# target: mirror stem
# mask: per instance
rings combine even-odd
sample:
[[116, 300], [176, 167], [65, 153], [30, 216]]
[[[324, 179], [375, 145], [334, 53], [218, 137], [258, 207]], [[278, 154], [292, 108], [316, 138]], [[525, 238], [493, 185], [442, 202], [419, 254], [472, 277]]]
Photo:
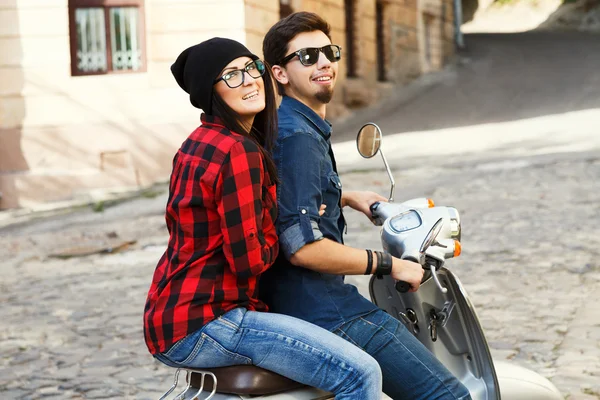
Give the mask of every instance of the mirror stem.
[[386, 158], [381, 148], [380, 147], [379, 152], [380, 152], [386, 168], [389, 178], [391, 182], [391, 188], [389, 200], [388, 200], [390, 203], [393, 202], [394, 193], [395, 189], [395, 182], [390, 168]]

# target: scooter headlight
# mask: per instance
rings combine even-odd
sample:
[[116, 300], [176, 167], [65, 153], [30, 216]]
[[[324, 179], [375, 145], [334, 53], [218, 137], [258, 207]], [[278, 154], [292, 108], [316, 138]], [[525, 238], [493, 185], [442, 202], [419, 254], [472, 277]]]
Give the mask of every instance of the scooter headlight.
[[455, 239], [460, 241], [461, 235], [461, 227], [460, 222], [454, 219], [450, 220], [450, 232], [451, 238]]
[[448, 207], [448, 210], [450, 218], [450, 237], [459, 241], [461, 240], [461, 226], [460, 217], [458, 211], [453, 207]]

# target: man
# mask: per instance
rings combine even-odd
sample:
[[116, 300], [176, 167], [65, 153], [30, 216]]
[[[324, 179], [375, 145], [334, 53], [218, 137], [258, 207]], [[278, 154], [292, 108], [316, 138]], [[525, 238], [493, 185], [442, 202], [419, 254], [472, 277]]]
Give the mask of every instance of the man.
[[[277, 263], [261, 278], [261, 295], [272, 311], [298, 317], [330, 330], [371, 354], [380, 364], [383, 374], [383, 391], [393, 399], [470, 399], [468, 391], [399, 321], [391, 317], [360, 295], [355, 287], [344, 283], [344, 275], [376, 274], [391, 274], [394, 279], [408, 282], [414, 291], [418, 289], [424, 272], [420, 265], [383, 254], [344, 246], [342, 235], [345, 223], [341, 210], [346, 205], [371, 217], [370, 207], [374, 202], [387, 200], [373, 192], [343, 192], [330, 142], [331, 126], [325, 119], [326, 105], [332, 98], [341, 55], [339, 47], [331, 44], [329, 24], [315, 14], [300, 11], [276, 23], [266, 35], [263, 45], [264, 58], [270, 65], [283, 98], [279, 111], [279, 133], [274, 152], [280, 183], [278, 187], [279, 214], [277, 224], [281, 251]], [[320, 204], [326, 205], [325, 213], [319, 217]]]

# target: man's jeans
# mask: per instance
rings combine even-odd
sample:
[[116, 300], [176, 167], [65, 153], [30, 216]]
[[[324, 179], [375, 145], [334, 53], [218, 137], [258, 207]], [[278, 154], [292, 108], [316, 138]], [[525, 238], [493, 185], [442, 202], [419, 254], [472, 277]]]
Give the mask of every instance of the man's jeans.
[[244, 308], [236, 308], [175, 343], [167, 352], [155, 355], [158, 360], [172, 367], [210, 368], [244, 364], [251, 364], [277, 373], [302, 383], [334, 393], [336, 400], [365, 399], [380, 399], [382, 387], [381, 369], [375, 359], [356, 347], [323, 328], [295, 318], [279, 314], [249, 311]]
[[364, 350], [375, 358], [381, 367], [383, 374], [383, 389], [386, 394], [395, 400], [405, 399], [410, 400], [458, 399], [463, 400], [470, 399], [469, 393], [465, 386], [460, 383], [408, 330], [402, 323], [381, 310], [376, 310], [362, 317], [349, 321], [333, 332]]

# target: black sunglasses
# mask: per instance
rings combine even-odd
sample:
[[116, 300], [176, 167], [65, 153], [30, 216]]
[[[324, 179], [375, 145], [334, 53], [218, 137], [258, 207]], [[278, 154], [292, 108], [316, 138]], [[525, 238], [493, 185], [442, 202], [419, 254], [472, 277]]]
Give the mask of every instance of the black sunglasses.
[[299, 60], [304, 66], [308, 66], [313, 65], [318, 62], [320, 52], [323, 53], [330, 62], [338, 62], [341, 58], [341, 46], [330, 44], [332, 45], [327, 45], [320, 48], [304, 48], [300, 49], [295, 52], [290, 54], [282, 59], [280, 63], [281, 66], [285, 65], [288, 62], [295, 57], [298, 56]]
[[255, 79], [259, 78], [264, 75], [265, 71], [265, 65], [261, 60], [257, 59], [249, 63], [242, 69], [238, 69], [229, 71], [219, 78], [214, 81], [214, 85], [215, 84], [222, 80], [226, 83], [229, 88], [235, 88], [241, 86], [244, 82], [246, 73], [248, 73], [251, 77]]

